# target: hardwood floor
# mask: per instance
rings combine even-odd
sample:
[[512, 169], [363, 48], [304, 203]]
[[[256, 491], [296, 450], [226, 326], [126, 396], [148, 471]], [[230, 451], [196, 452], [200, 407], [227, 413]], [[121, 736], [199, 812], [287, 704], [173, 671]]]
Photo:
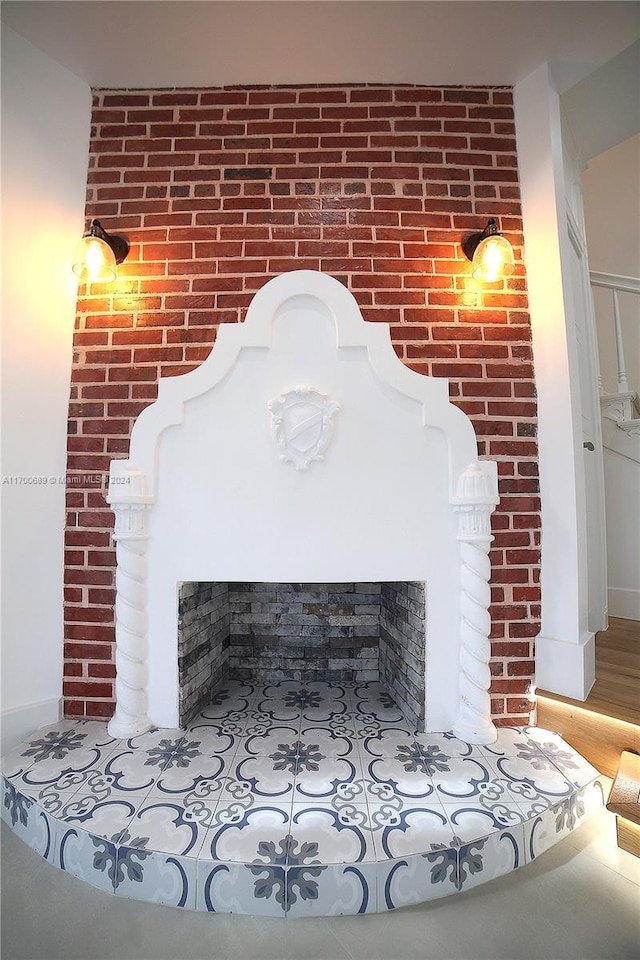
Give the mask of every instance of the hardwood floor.
[[640, 723], [640, 622], [636, 621], [611, 618], [608, 629], [596, 635], [596, 681], [584, 705], [588, 708], [615, 718], [637, 724]]
[[596, 635], [596, 680], [585, 702], [575, 700], [541, 690], [537, 691], [537, 721], [540, 726], [557, 731], [603, 773], [611, 777], [615, 776], [621, 752], [630, 749], [640, 753], [640, 622], [615, 618], [610, 618], [608, 629]]
[[538, 696], [547, 697], [616, 719], [640, 725], [640, 621], [610, 618], [608, 630], [597, 633], [595, 642], [596, 680], [585, 702], [574, 700], [538, 689]]

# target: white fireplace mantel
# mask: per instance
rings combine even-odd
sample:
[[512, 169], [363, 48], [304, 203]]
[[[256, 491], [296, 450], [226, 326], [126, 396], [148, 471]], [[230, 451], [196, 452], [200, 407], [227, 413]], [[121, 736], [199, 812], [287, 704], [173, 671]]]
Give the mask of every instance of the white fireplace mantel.
[[448, 400], [448, 381], [420, 376], [403, 365], [394, 352], [387, 324], [365, 322], [353, 295], [336, 279], [311, 271], [292, 271], [270, 281], [254, 296], [243, 324], [221, 324], [211, 355], [193, 373], [160, 380], [158, 400], [142, 412], [132, 431], [129, 459], [112, 461], [108, 500], [116, 514], [117, 571], [116, 628], [117, 653], [116, 712], [109, 729], [114, 736], [133, 736], [152, 726], [178, 726], [177, 584], [186, 581], [281, 581], [312, 582], [424, 580], [427, 618], [426, 730], [450, 730], [472, 742], [490, 742], [496, 738], [489, 705], [489, 573], [490, 515], [497, 502], [497, 469], [493, 461], [478, 461], [475, 434], [470, 420]]

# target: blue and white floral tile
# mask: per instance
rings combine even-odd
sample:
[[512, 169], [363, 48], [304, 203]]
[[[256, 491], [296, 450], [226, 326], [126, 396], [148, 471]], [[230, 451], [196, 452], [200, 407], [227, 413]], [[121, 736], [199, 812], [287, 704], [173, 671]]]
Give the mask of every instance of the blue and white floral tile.
[[374, 803], [369, 800], [369, 821], [373, 834], [378, 861], [382, 864], [386, 859], [391, 860], [428, 852], [434, 843], [447, 847], [454, 845], [454, 834], [444, 809], [437, 801], [429, 801], [422, 803], [415, 801], [405, 802], [396, 796], [391, 798], [386, 802]]
[[497, 796], [493, 793], [478, 796], [466, 801], [452, 803], [444, 802], [443, 806], [454, 834], [465, 840], [469, 840], [484, 836], [493, 831], [510, 828], [515, 829], [527, 819], [522, 809], [505, 790], [501, 795]]
[[217, 705], [211, 705], [202, 710], [190, 723], [190, 729], [199, 729], [205, 726], [219, 727], [223, 732], [242, 737], [249, 717], [252, 712], [252, 705], [244, 706], [244, 701], [237, 703], [237, 709], [234, 709], [233, 703], [227, 706]]
[[285, 884], [287, 895], [287, 917], [292, 918], [311, 916], [323, 917], [372, 913], [377, 911], [377, 880], [378, 868], [376, 863], [361, 862], [345, 865], [329, 865], [318, 868], [313, 872], [305, 867], [304, 863], [286, 868]]
[[292, 720], [298, 717], [310, 721], [325, 721], [336, 715], [344, 713], [347, 705], [344, 689], [339, 685], [333, 685], [325, 681], [300, 682], [296, 681], [282, 681], [264, 685], [256, 699], [256, 707], [284, 721]]
[[382, 726], [381, 722], [377, 721], [358, 712], [355, 708], [351, 707], [343, 713], [333, 716], [323, 724], [333, 732], [335, 736], [348, 738], [354, 741], [360, 741], [363, 737], [376, 735]]
[[[286, 801], [291, 804], [293, 796], [297, 758], [296, 753], [289, 753], [289, 745], [283, 744], [283, 760], [275, 760], [269, 757], [246, 755], [239, 751], [230, 767], [221, 792], [221, 799], [225, 801], [250, 792], [255, 801], [260, 803], [274, 801], [279, 804]], [[274, 757], [279, 756], [275, 752]]]
[[332, 719], [336, 719], [348, 712], [353, 705], [351, 701], [340, 699], [332, 700], [324, 698], [320, 700], [314, 705], [303, 707], [301, 713], [303, 723], [307, 722], [316, 723], [324, 723]]
[[[461, 891], [502, 874], [539, 855], [605, 802], [597, 772], [556, 735], [536, 728], [501, 728], [495, 745], [471, 746], [449, 734], [417, 734], [402, 721], [389, 719], [389, 706], [376, 684], [356, 684], [330, 689], [288, 681], [267, 686], [232, 684], [185, 731], [154, 730], [128, 741], [110, 739], [105, 724], [95, 721], [67, 721], [39, 731], [2, 761], [11, 778], [3, 780], [3, 819], [43, 856], [99, 888], [125, 896], [204, 910], [233, 911], [266, 916], [322, 916], [385, 909]], [[272, 713], [256, 708], [264, 700]]]
[[569, 782], [575, 787], [582, 787], [592, 782], [599, 776], [599, 772], [588, 761], [573, 750], [569, 750], [565, 743], [564, 748], [554, 749], [546, 752], [547, 757], [560, 771]]
[[229, 750], [236, 749], [240, 737], [245, 736], [245, 730], [250, 714], [249, 710], [235, 712], [224, 718], [209, 718], [202, 712], [189, 723], [188, 733], [194, 737], [200, 736], [203, 730], [211, 730], [211, 736], [216, 735], [223, 738], [233, 738]]
[[430, 797], [436, 798], [436, 793], [433, 781], [427, 772], [425, 766], [410, 753], [401, 753], [399, 759], [388, 757], [383, 757], [368, 761], [363, 761], [365, 780], [367, 784], [371, 784], [379, 790], [381, 785], [387, 785], [399, 796], [403, 799], [426, 801]]
[[361, 738], [359, 745], [361, 756], [365, 759], [369, 760], [382, 757], [391, 757], [399, 759], [403, 756], [412, 757], [418, 752], [413, 734], [402, 727], [395, 726], [387, 727], [381, 725], [377, 732]]
[[88, 746], [95, 747], [100, 750], [102, 756], [108, 755], [111, 751], [124, 744], [123, 740], [114, 737], [109, 734], [107, 721], [84, 719], [79, 719], [74, 721], [70, 720], [61, 722], [71, 724], [76, 732], [83, 734], [85, 738], [84, 742]]
[[520, 856], [519, 861], [524, 863], [524, 835], [522, 827], [524, 822], [524, 816], [516, 803], [496, 803], [491, 809], [478, 803], [470, 803], [465, 805], [455, 805], [445, 804], [444, 808], [449, 820], [456, 844], [460, 845], [492, 835], [498, 835], [503, 831], [513, 834], [517, 842]]
[[[187, 805], [183, 800], [173, 800], [161, 795], [151, 794], [145, 798], [128, 825], [128, 832], [140, 839], [137, 846], [147, 850], [176, 855], [185, 858], [190, 857], [196, 859], [199, 854], [209, 828], [212, 824], [216, 803], [195, 802]], [[123, 842], [122, 837], [118, 842]]]
[[[15, 761], [8, 763], [6, 776], [13, 780], [20, 791], [34, 797], [48, 785], [54, 783], [62, 776], [70, 774], [82, 774], [97, 766], [117, 747], [118, 741], [106, 738], [106, 727], [99, 725], [105, 734], [105, 738], [97, 736], [96, 724], [90, 727], [66, 721], [61, 724], [39, 731], [22, 746], [21, 756], [24, 762], [24, 768], [19, 773]], [[106, 739], [106, 745], [98, 745], [98, 739]]]
[[[227, 802], [222, 798], [216, 808], [213, 825], [209, 828], [200, 851], [199, 859], [224, 862], [241, 863], [252, 863], [258, 859], [268, 861], [279, 856], [286, 859], [286, 839], [289, 834], [291, 817], [291, 803], [283, 805], [267, 802], [245, 807], [241, 801]], [[277, 854], [285, 842], [284, 853]]]
[[300, 708], [304, 705], [308, 704], [309, 696], [314, 700], [321, 699], [342, 699], [344, 694], [343, 689], [340, 685], [335, 685], [327, 681], [317, 680], [308, 682], [296, 680], [280, 680], [261, 684], [257, 692], [257, 699], [266, 699], [276, 701], [285, 701], [290, 700], [292, 705], [296, 702]]
[[[81, 771], [71, 771], [61, 774], [56, 780], [46, 784], [37, 796], [40, 801], [54, 792], [67, 799], [79, 792], [91, 793], [93, 789], [92, 784], [96, 781], [101, 782], [104, 778], [104, 766], [108, 761], [108, 757], [96, 765]], [[104, 798], [109, 794], [107, 792]]]
[[[320, 884], [323, 878], [331, 873], [332, 867], [320, 861], [318, 855], [318, 844], [314, 841], [299, 841], [290, 834], [281, 839], [277, 844], [269, 843], [260, 845], [259, 857], [246, 867], [255, 879], [253, 884], [254, 900], [271, 901], [287, 914], [290, 909], [301, 909], [304, 902], [317, 906]], [[335, 891], [328, 892], [332, 901], [335, 901]]]
[[522, 758], [546, 752], [542, 745], [547, 743], [550, 747], [555, 746], [566, 750], [566, 744], [558, 734], [540, 728], [528, 726], [518, 726], [510, 727], [506, 726], [497, 728], [497, 738], [494, 743], [476, 748], [489, 757], [521, 756]]
[[283, 743], [290, 752], [296, 750], [299, 739], [300, 721], [285, 724], [281, 723], [250, 733], [240, 743], [235, 755], [240, 759], [244, 756], [251, 755], [257, 757], [271, 757], [276, 753], [281, 752]]
[[92, 795], [76, 794], [55, 812], [58, 836], [72, 827], [106, 839], [114, 843], [118, 842], [121, 835], [129, 826], [138, 808], [144, 801], [144, 796], [128, 795], [124, 797], [101, 800]]
[[222, 756], [226, 758], [232, 757], [237, 749], [240, 742], [240, 735], [235, 735], [225, 730], [221, 724], [196, 725], [190, 725], [181, 744], [179, 749], [174, 755], [181, 755], [187, 759], [191, 757], [207, 757]]
[[[242, 746], [242, 738], [246, 739], [250, 737], [265, 735], [271, 728], [283, 725], [281, 721], [274, 718], [272, 714], [256, 709], [252, 709], [245, 714], [244, 727], [238, 738], [238, 746]], [[292, 719], [288, 724], [292, 729], [299, 730], [300, 717]]]
[[528, 727], [526, 728], [508, 728], [500, 732], [498, 742], [490, 747], [483, 748], [486, 752], [487, 756], [491, 755], [503, 765], [510, 759], [509, 768], [513, 769], [514, 760], [526, 761], [536, 771], [558, 769], [573, 786], [582, 786], [594, 779], [597, 775], [596, 769], [568, 746], [559, 735], [539, 728]]
[[313, 722], [322, 723], [334, 718], [338, 718], [347, 712], [352, 704], [351, 698], [347, 696], [345, 689], [341, 686], [332, 686], [320, 681], [316, 681], [305, 685], [295, 696], [304, 722]]
[[518, 868], [525, 863], [524, 848], [524, 831], [520, 824], [513, 828], [500, 832], [492, 832], [483, 837], [478, 837], [459, 843], [458, 852], [456, 883], [463, 892], [504, 875]]
[[439, 899], [457, 893], [460, 888], [458, 876], [458, 852], [455, 847], [439, 846], [434, 844], [434, 848], [427, 853], [415, 855], [379, 864], [377, 886], [377, 908], [380, 912], [418, 903]]
[[184, 738], [185, 731], [175, 728], [161, 728], [153, 727], [146, 732], [124, 740], [126, 748], [145, 753], [149, 751], [154, 755], [159, 758], [166, 759], [177, 747]]
[[117, 896], [194, 910], [196, 909], [196, 885], [197, 861], [193, 858], [154, 852], [131, 846], [120, 845], [117, 850], [117, 864], [114, 891]]
[[101, 890], [113, 893], [117, 864], [117, 849], [116, 844], [102, 837], [95, 836], [81, 828], [59, 822], [56, 855], [57, 865], [63, 870]]
[[79, 792], [92, 795], [101, 800], [128, 795], [144, 796], [154, 785], [160, 775], [166, 760], [158, 762], [158, 758], [143, 751], [126, 746], [117, 749], [99, 764], [85, 772], [84, 781], [79, 788]]
[[385, 724], [398, 723], [407, 724], [402, 712], [378, 681], [370, 681], [370, 682], [358, 685], [354, 691], [354, 701], [357, 711]]
[[198, 718], [193, 722], [197, 723], [208, 720], [219, 721], [227, 719], [252, 709], [258, 693], [258, 686], [252, 683], [240, 681], [228, 681], [217, 690], [210, 703], [198, 713]]
[[27, 741], [15, 747], [6, 753], [0, 760], [0, 772], [9, 780], [13, 780], [20, 776], [32, 766], [35, 761], [33, 756], [25, 755], [25, 750], [27, 746]]
[[[111, 737], [104, 722], [84, 720], [63, 720], [40, 729], [5, 755], [0, 762], [2, 773], [10, 779], [18, 776], [37, 763], [49, 760], [62, 761], [77, 754], [78, 750], [96, 751], [95, 755], [98, 759], [107, 755], [122, 742]], [[75, 763], [72, 769], [78, 769], [81, 764]]]
[[259, 868], [254, 871], [251, 866], [238, 863], [197, 860], [196, 910], [223, 913], [236, 913], [283, 919], [286, 917], [286, 891], [285, 866], [274, 864], [270, 874], [268, 868]]
[[[482, 759], [484, 755], [481, 747], [463, 741], [450, 732], [434, 733], [414, 732], [415, 743], [422, 747], [425, 762], [430, 760], [435, 764], [447, 764], [449, 760], [472, 758]], [[436, 767], [436, 769], [445, 769], [445, 767]]]
[[318, 750], [324, 757], [351, 757], [357, 754], [357, 750], [352, 738], [336, 733], [332, 727], [326, 725], [326, 721], [311, 722], [303, 718], [299, 738], [305, 748]]
[[232, 758], [224, 755], [218, 756], [194, 756], [174, 765], [167, 765], [157, 778], [152, 786], [150, 793], [179, 798], [195, 793], [210, 802], [221, 794], [226, 779], [232, 772]]
[[20, 793], [8, 779], [2, 777], [2, 818], [17, 836], [29, 845], [32, 849], [46, 860], [53, 862], [55, 849], [56, 823], [52, 817], [43, 811], [41, 807], [31, 798]]
[[559, 733], [547, 730], [545, 728], [532, 726], [524, 726], [526, 727], [515, 728], [516, 734], [516, 740], [520, 730], [520, 737], [524, 736], [532, 746], [537, 746], [541, 752], [548, 753], [553, 752], [557, 749], [566, 750], [567, 745]]
[[368, 737], [377, 735], [383, 729], [389, 730], [394, 727], [403, 734], [413, 736], [412, 725], [403, 719], [395, 720], [392, 718], [381, 716], [373, 712], [365, 712], [358, 705], [354, 713], [355, 735], [358, 739], [362, 740]]
[[367, 785], [363, 779], [359, 778], [349, 782], [344, 782], [338, 783], [333, 794], [330, 798], [326, 798], [326, 802], [330, 802], [333, 808], [339, 812], [343, 810], [346, 816], [351, 816], [350, 811], [352, 807], [366, 807], [368, 803], [368, 796]]
[[359, 700], [366, 699], [379, 699], [383, 696], [388, 699], [391, 700], [382, 684], [378, 679], [373, 681], [357, 682], [351, 687], [352, 691], [351, 695], [353, 699]]
[[527, 863], [532, 861], [572, 831], [605, 804], [605, 793], [603, 781], [599, 778], [591, 783], [573, 792], [562, 800], [544, 811], [526, 820], [524, 824], [525, 857]]
[[450, 759], [446, 764], [446, 769], [433, 769], [432, 777], [438, 797], [444, 803], [468, 801], [481, 798], [513, 800], [508, 791], [507, 779], [487, 758], [474, 756], [461, 759]]
[[357, 863], [376, 860], [376, 852], [370, 827], [368, 809], [367, 805], [340, 806], [325, 802], [301, 803], [293, 803], [292, 811], [290, 833], [301, 848], [310, 849], [309, 845], [315, 845], [320, 863], [327, 864]]
[[364, 778], [364, 770], [361, 760], [356, 756], [345, 757], [324, 757], [317, 751], [310, 750], [306, 753], [300, 753], [296, 772], [294, 795], [294, 802], [329, 800], [339, 791]]
[[[198, 781], [193, 789], [187, 792], [179, 792], [173, 793], [160, 789], [154, 789], [145, 799], [145, 804], [149, 804], [153, 801], [158, 802], [177, 802], [185, 807], [184, 818], [189, 822], [196, 822], [202, 827], [208, 828], [216, 822], [214, 816], [217, 805], [222, 794], [225, 778], [221, 777], [213, 779], [202, 779]], [[253, 804], [253, 796], [248, 792], [247, 797], [249, 802]]]
[[459, 850], [458, 878], [462, 889], [466, 890], [516, 869], [526, 863], [524, 817], [516, 804], [498, 803], [490, 809], [478, 805], [458, 806], [446, 804], [445, 808], [455, 836], [455, 844]]
[[250, 714], [247, 726], [247, 733], [251, 732], [252, 728], [258, 726], [268, 726], [270, 720], [272, 724], [292, 724], [299, 730], [301, 715], [299, 708], [290, 701], [285, 699], [271, 699], [258, 697]]
[[40, 808], [53, 817], [57, 817], [65, 806], [84, 788], [86, 788], [90, 778], [90, 770], [80, 774], [71, 773], [64, 775], [52, 783], [45, 786], [37, 795], [36, 800]]
[[550, 760], [543, 753], [527, 757], [509, 756], [495, 758], [494, 762], [498, 777], [504, 780], [508, 790], [516, 800], [522, 799], [530, 802], [543, 803], [549, 806], [570, 795], [575, 788]]

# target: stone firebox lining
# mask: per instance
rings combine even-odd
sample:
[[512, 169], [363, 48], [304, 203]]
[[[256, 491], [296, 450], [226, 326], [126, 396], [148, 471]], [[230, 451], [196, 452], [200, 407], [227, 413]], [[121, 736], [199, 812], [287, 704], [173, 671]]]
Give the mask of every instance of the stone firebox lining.
[[180, 727], [184, 728], [226, 679], [273, 681], [289, 679], [304, 681], [365, 682], [380, 679], [414, 729], [424, 729], [425, 665], [425, 586], [418, 582], [374, 583], [216, 583], [180, 583], [178, 593], [178, 651]]

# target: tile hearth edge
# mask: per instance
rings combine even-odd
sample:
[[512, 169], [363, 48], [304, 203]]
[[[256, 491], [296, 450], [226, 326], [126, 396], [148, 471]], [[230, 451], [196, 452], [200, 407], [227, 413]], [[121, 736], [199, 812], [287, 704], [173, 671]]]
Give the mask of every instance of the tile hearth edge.
[[3, 759], [3, 819], [17, 835], [49, 862], [104, 891], [120, 896], [196, 910], [288, 918], [377, 912], [463, 892], [531, 862], [604, 804], [604, 789], [599, 773], [557, 735], [540, 728], [500, 728], [498, 741], [490, 746], [469, 745], [449, 733], [415, 734], [377, 682], [356, 684], [279, 682], [274, 684], [230, 683], [184, 730], [154, 730], [129, 740], [113, 739], [102, 722], [66, 720], [38, 731]]

